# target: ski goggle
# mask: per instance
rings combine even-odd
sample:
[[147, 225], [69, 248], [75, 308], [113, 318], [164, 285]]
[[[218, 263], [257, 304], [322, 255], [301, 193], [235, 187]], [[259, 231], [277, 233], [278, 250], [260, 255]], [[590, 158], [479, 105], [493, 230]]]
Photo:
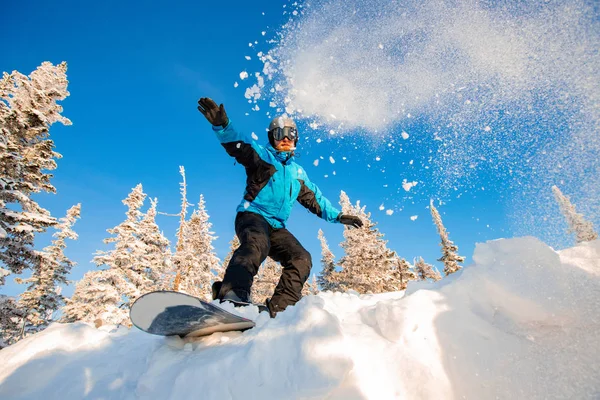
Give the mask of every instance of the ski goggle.
[[287, 126], [282, 128], [280, 127], [275, 128], [270, 131], [270, 133], [272, 136], [274, 140], [280, 141], [284, 139], [286, 137], [291, 141], [295, 141], [298, 137], [297, 129], [294, 127], [289, 127]]

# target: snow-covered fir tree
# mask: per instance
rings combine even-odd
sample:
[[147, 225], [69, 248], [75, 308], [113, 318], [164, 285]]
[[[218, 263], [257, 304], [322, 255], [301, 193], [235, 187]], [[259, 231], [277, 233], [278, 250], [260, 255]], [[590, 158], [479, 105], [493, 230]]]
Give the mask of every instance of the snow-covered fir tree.
[[213, 241], [217, 238], [211, 230], [212, 225], [209, 221], [209, 216], [206, 210], [205, 201], [201, 194], [198, 206], [184, 226], [184, 251], [180, 253], [190, 257], [182, 262], [187, 268], [177, 270], [182, 272], [181, 277], [179, 290], [195, 296], [210, 300], [212, 297], [211, 285], [217, 276], [221, 267], [221, 263], [214, 250]]
[[595, 231], [592, 223], [586, 220], [582, 214], [577, 213], [575, 207], [570, 201], [569, 197], [565, 196], [557, 186], [551, 186], [556, 200], [566, 220], [569, 227], [568, 233], [574, 233], [576, 238], [577, 243], [592, 241], [597, 239], [598, 235]]
[[320, 228], [317, 235], [321, 245], [321, 271], [317, 277], [317, 282], [321, 290], [326, 291], [333, 291], [338, 290], [338, 283], [335, 277], [335, 257], [329, 247], [326, 239], [322, 230]]
[[344, 240], [340, 245], [345, 250], [345, 254], [338, 263], [342, 270], [336, 275], [339, 280], [341, 290], [351, 289], [361, 293], [380, 293], [386, 291], [393, 278], [390, 276], [396, 268], [397, 262], [395, 253], [387, 247], [387, 241], [382, 239], [384, 235], [375, 228], [376, 224], [371, 221], [371, 214], [365, 212], [366, 206], [361, 207], [359, 200], [353, 207], [346, 193], [342, 191], [340, 197], [340, 204], [344, 213], [360, 217], [363, 222], [363, 227], [356, 229], [346, 227], [344, 231]]
[[418, 280], [426, 280], [430, 279], [434, 281], [438, 281], [442, 279], [441, 275], [437, 269], [430, 264], [426, 263], [422, 257], [418, 257], [414, 265]]
[[150, 199], [151, 206], [142, 218], [139, 224], [138, 237], [146, 246], [146, 250], [142, 256], [141, 262], [146, 268], [151, 280], [156, 282], [155, 289], [160, 290], [164, 290], [171, 289], [174, 276], [172, 269], [170, 246], [169, 240], [164, 236], [156, 222], [157, 209], [158, 199]]
[[19, 308], [17, 302], [14, 298], [0, 294], [0, 349], [16, 342], [20, 338], [23, 325], [26, 314], [25, 311]]
[[117, 268], [111, 268], [104, 270], [93, 270], [86, 273], [81, 280], [77, 282], [75, 290], [71, 298], [66, 299], [66, 304], [62, 310], [62, 322], [73, 322], [80, 321], [92, 323], [97, 327], [108, 324], [119, 324], [129, 326], [128, 308], [123, 300], [122, 294], [129, 290], [130, 283], [126, 281], [122, 273]]
[[55, 193], [57, 189], [50, 183], [52, 175], [46, 172], [56, 168], [55, 159], [60, 158], [60, 154], [54, 151], [54, 143], [49, 138], [49, 129], [54, 123], [59, 122], [65, 125], [71, 125], [71, 121], [60, 114], [64, 109], [56, 103], [63, 100], [70, 94], [67, 90], [68, 83], [66, 75], [67, 66], [64, 62], [55, 66], [48, 62], [44, 62], [28, 76], [15, 71], [9, 74], [5, 72], [0, 83], [0, 264], [4, 264], [4, 269], [19, 275], [25, 268], [35, 268], [39, 261], [33, 247], [34, 235], [56, 224], [56, 219], [52, 217], [49, 211], [43, 208], [32, 198], [33, 194], [44, 192]]
[[0, 286], [4, 285], [5, 284], [5, 280], [8, 275], [10, 275], [10, 271], [4, 268], [1, 268], [0, 266]]
[[190, 262], [194, 258], [189, 249], [185, 245], [186, 242], [185, 237], [186, 226], [187, 208], [191, 205], [187, 200], [187, 186], [184, 166], [180, 166], [180, 173], [182, 177], [182, 181], [180, 184], [180, 191], [182, 199], [181, 204], [181, 210], [179, 215], [180, 221], [178, 229], [176, 234], [177, 236], [176, 250], [173, 258], [173, 262], [176, 273], [172, 290], [179, 291], [183, 273], [191, 268]]
[[127, 307], [135, 301], [141, 294], [154, 290], [160, 283], [156, 280], [157, 274], [152, 270], [152, 266], [145, 264], [148, 247], [140, 238], [140, 221], [144, 214], [140, 210], [146, 197], [141, 184], [138, 184], [123, 202], [128, 208], [125, 221], [113, 228], [106, 230], [114, 236], [104, 240], [105, 243], [114, 243], [114, 249], [107, 251], [98, 251], [92, 261], [99, 267], [104, 266], [122, 278], [125, 284], [120, 285], [119, 292], [122, 296], [120, 305], [115, 303], [115, 307]]
[[390, 292], [404, 290], [407, 288], [409, 281], [417, 279], [417, 275], [413, 270], [412, 266], [404, 259], [395, 254], [392, 257], [392, 261], [389, 266], [390, 270], [385, 276], [388, 277], [382, 283], [381, 292]]
[[278, 283], [282, 272], [282, 268], [280, 264], [269, 257], [268, 256], [259, 269], [259, 271], [254, 280], [251, 290], [251, 299], [253, 303], [260, 304], [265, 304], [267, 298], [271, 298]]
[[437, 261], [442, 261], [444, 264], [444, 272], [446, 276], [463, 268], [457, 264], [464, 261], [465, 258], [457, 254], [458, 248], [448, 237], [448, 233], [444, 226], [440, 215], [433, 203], [433, 199], [430, 202], [430, 208], [433, 219], [441, 239], [442, 257]]
[[320, 292], [317, 281], [317, 279], [314, 275], [308, 279], [305, 283], [303, 287], [302, 294], [303, 298], [305, 296], [314, 295], [318, 294]]
[[64, 303], [64, 298], [61, 293], [61, 285], [68, 285], [68, 276], [74, 264], [64, 253], [66, 246], [66, 239], [76, 240], [78, 236], [72, 229], [73, 225], [80, 216], [81, 205], [77, 204], [69, 209], [66, 216], [60, 219], [59, 223], [56, 227], [57, 232], [53, 235], [56, 239], [48, 246], [41, 251], [35, 251], [39, 260], [37, 269], [33, 271], [32, 276], [27, 279], [17, 279], [18, 283], [28, 284], [27, 289], [20, 295], [19, 307], [26, 312], [27, 325], [43, 328], [53, 321], [53, 313], [61, 308]]

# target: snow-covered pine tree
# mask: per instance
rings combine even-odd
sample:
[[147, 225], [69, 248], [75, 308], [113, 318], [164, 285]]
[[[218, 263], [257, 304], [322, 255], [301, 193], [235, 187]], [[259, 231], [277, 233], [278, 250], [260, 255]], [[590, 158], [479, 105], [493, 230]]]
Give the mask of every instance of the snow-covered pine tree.
[[566, 220], [569, 227], [568, 233], [575, 233], [577, 243], [592, 241], [598, 239], [598, 235], [594, 230], [593, 224], [585, 219], [583, 215], [576, 212], [575, 206], [570, 201], [569, 197], [565, 196], [557, 186], [551, 186], [556, 200]]
[[0, 286], [2, 286], [5, 284], [5, 280], [6, 276], [10, 275], [10, 271], [6, 269], [0, 267]]
[[413, 270], [411, 265], [404, 259], [400, 257], [395, 252], [392, 256], [392, 261], [390, 266], [391, 270], [387, 275], [388, 279], [382, 283], [382, 292], [390, 292], [404, 290], [406, 289], [409, 281], [417, 279], [417, 275]]
[[25, 311], [19, 308], [17, 303], [14, 298], [4, 295], [0, 295], [0, 349], [16, 342], [20, 337], [23, 322], [26, 315]]
[[315, 295], [319, 293], [319, 290], [317, 282], [317, 279], [313, 274], [312, 279], [310, 276], [307, 280], [303, 287], [302, 294], [303, 298], [304, 296]]
[[251, 299], [253, 303], [260, 304], [265, 304], [267, 298], [270, 298], [273, 294], [276, 287], [279, 281], [282, 271], [281, 265], [269, 257], [268, 256], [261, 266], [257, 275], [254, 280], [251, 290]]
[[56, 224], [56, 219], [45, 209], [32, 199], [33, 194], [42, 192], [55, 193], [56, 189], [50, 182], [52, 175], [43, 171], [56, 169], [55, 159], [62, 156], [54, 150], [54, 143], [49, 138], [49, 129], [52, 124], [59, 122], [65, 125], [71, 125], [71, 121], [61, 115], [63, 108], [56, 103], [63, 100], [70, 94], [67, 90], [68, 82], [66, 75], [67, 66], [64, 62], [55, 66], [48, 62], [44, 62], [28, 76], [15, 71], [10, 74], [5, 72], [0, 83], [0, 261], [11, 273], [20, 274], [24, 269], [37, 266], [38, 259], [33, 248], [34, 236], [39, 233]]
[[206, 210], [205, 201], [201, 194], [198, 206], [184, 226], [184, 254], [188, 254], [190, 258], [184, 263], [189, 269], [178, 270], [182, 272], [179, 289], [189, 294], [209, 300], [213, 299], [211, 287], [212, 283], [218, 275], [221, 265], [219, 259], [214, 251], [213, 241], [217, 238], [211, 230], [212, 225], [209, 221], [209, 216]]
[[187, 209], [191, 204], [187, 202], [187, 185], [186, 181], [185, 170], [183, 166], [180, 166], [180, 173], [182, 177], [182, 181], [180, 184], [180, 191], [182, 198], [181, 210], [179, 215], [180, 219], [180, 223], [177, 232], [177, 239], [176, 250], [173, 258], [173, 262], [176, 273], [174, 280], [173, 289], [175, 291], [179, 291], [183, 273], [191, 268], [190, 264], [193, 256], [185, 246], [185, 237]]
[[103, 240], [107, 243], [115, 243], [115, 248], [108, 251], [98, 251], [93, 261], [98, 267], [105, 266], [123, 278], [126, 284], [119, 287], [123, 302], [115, 307], [127, 308], [142, 294], [153, 290], [157, 284], [155, 280], [156, 274], [148, 270], [148, 265], [144, 265], [146, 254], [148, 247], [139, 237], [140, 227], [140, 220], [144, 214], [140, 211], [146, 197], [141, 184], [138, 184], [123, 202], [127, 207], [126, 220], [115, 227], [106, 231], [115, 236]]
[[415, 263], [415, 269], [417, 276], [418, 280], [425, 280], [430, 279], [434, 281], [438, 281], [442, 279], [441, 275], [438, 270], [433, 267], [433, 265], [426, 263], [422, 257], [418, 257]]
[[433, 203], [433, 199], [430, 202], [430, 208], [433, 219], [441, 239], [440, 247], [442, 247], [442, 257], [437, 261], [442, 261], [444, 264], [444, 272], [446, 276], [463, 268], [457, 264], [464, 261], [465, 258], [457, 254], [458, 248], [448, 237], [448, 233], [444, 226], [440, 215]]
[[357, 229], [347, 228], [343, 231], [345, 239], [340, 245], [345, 250], [345, 254], [338, 263], [342, 270], [337, 274], [340, 284], [340, 290], [352, 289], [360, 293], [380, 293], [385, 291], [385, 283], [392, 279], [390, 275], [394, 269], [395, 261], [395, 253], [387, 248], [387, 241], [382, 239], [384, 235], [374, 226], [378, 224], [371, 222], [371, 214], [365, 212], [366, 206], [361, 207], [359, 200], [353, 207], [346, 193], [342, 191], [340, 197], [340, 204], [344, 213], [359, 216], [363, 222], [363, 227]]
[[322, 268], [320, 273], [317, 278], [317, 282], [321, 290], [326, 291], [333, 291], [338, 290], [338, 284], [335, 277], [335, 255], [331, 252], [323, 232], [320, 228], [317, 235], [321, 245], [321, 264]]
[[105, 270], [98, 270], [88, 271], [81, 280], [77, 282], [75, 290], [71, 298], [66, 300], [66, 304], [62, 310], [62, 322], [72, 322], [81, 321], [89, 323], [94, 323], [96, 327], [107, 324], [119, 324], [129, 326], [131, 325], [129, 320], [128, 309], [125, 305], [122, 294], [128, 290], [130, 283], [126, 281], [122, 273], [117, 268], [110, 268]]
[[61, 284], [68, 285], [67, 277], [75, 263], [68, 259], [64, 252], [66, 245], [66, 239], [76, 240], [78, 236], [71, 228], [80, 216], [81, 205], [77, 204], [69, 209], [66, 216], [60, 219], [59, 223], [56, 227], [57, 232], [53, 235], [56, 239], [48, 246], [41, 251], [36, 251], [39, 260], [37, 269], [33, 271], [32, 276], [26, 280], [18, 279], [17, 282], [29, 285], [21, 295], [18, 303], [20, 309], [25, 310], [28, 328], [32, 326], [37, 328], [27, 330], [39, 330], [44, 328], [53, 321], [53, 313], [61, 308], [64, 303], [64, 298], [61, 293]]
[[171, 259], [170, 244], [169, 240], [164, 236], [156, 222], [157, 208], [158, 199], [150, 199], [151, 206], [142, 218], [139, 224], [138, 237], [146, 246], [146, 250], [142, 255], [141, 264], [146, 267], [147, 274], [154, 283], [155, 281], [154, 290], [166, 290], [171, 289], [174, 276], [172, 269]]

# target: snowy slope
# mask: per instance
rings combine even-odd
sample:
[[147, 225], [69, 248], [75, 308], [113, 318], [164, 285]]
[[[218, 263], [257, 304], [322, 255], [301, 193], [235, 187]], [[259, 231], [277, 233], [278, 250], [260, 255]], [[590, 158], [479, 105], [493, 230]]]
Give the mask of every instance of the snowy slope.
[[284, 399], [505, 399], [600, 399], [600, 240], [556, 253], [534, 237], [492, 241], [476, 246], [473, 265], [435, 284], [412, 284], [406, 292], [364, 296], [348, 293], [326, 293], [308, 297], [273, 320], [253, 309], [242, 310], [244, 315], [256, 319], [257, 327], [244, 333], [219, 334], [189, 342], [180, 339], [156, 337], [135, 330], [108, 328], [97, 330], [84, 324], [55, 325], [0, 352], [0, 398], [21, 399]]

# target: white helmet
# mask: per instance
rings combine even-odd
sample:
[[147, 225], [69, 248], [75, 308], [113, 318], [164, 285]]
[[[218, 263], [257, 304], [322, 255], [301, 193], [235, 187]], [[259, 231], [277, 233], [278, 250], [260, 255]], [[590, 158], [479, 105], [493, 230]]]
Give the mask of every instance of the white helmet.
[[290, 128], [294, 128], [296, 131], [296, 137], [294, 141], [294, 146], [296, 146], [298, 141], [297, 127], [293, 119], [288, 116], [287, 114], [283, 114], [283, 115], [273, 118], [269, 125], [268, 134], [269, 143], [274, 147], [275, 145], [273, 135], [273, 131], [278, 128], [282, 129], [287, 127]]

